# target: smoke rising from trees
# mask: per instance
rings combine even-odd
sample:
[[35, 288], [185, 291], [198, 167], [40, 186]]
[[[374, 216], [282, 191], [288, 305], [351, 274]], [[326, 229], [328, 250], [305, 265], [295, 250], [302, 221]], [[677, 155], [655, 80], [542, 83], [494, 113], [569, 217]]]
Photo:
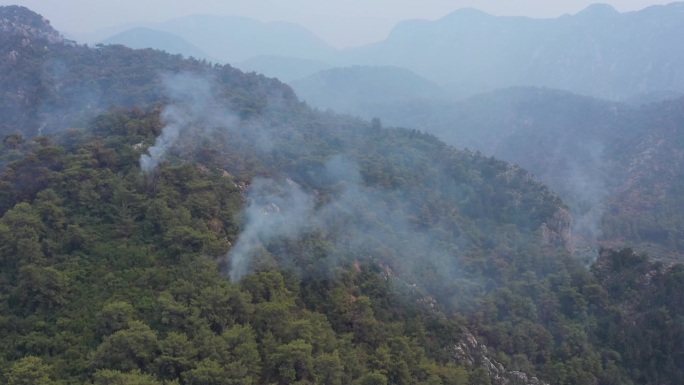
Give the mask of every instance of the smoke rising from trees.
[[[204, 135], [216, 127], [226, 127], [236, 120], [228, 110], [215, 108], [216, 102], [212, 94], [211, 80], [195, 74], [162, 74], [162, 84], [170, 102], [162, 111], [161, 118], [165, 125], [161, 134], [157, 137], [154, 145], [147, 150], [147, 154], [141, 155], [140, 162], [141, 171], [145, 174], [149, 174], [153, 172], [180, 138], [183, 131], [187, 131], [192, 128], [198, 128]], [[192, 137], [185, 136], [183, 140], [192, 140]]]

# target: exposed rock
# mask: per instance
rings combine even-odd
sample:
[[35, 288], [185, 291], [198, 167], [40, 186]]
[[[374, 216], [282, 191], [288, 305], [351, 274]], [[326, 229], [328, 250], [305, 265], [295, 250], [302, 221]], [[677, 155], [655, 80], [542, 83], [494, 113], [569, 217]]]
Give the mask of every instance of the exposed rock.
[[560, 207], [550, 220], [542, 224], [540, 228], [545, 243], [552, 246], [562, 247], [568, 250], [572, 250], [572, 231], [573, 217], [567, 208]]
[[[469, 368], [484, 367], [492, 381], [492, 385], [549, 385], [549, 384], [535, 377], [519, 371], [512, 371], [507, 369], [500, 363], [490, 356], [487, 347], [479, 342], [475, 336], [468, 329], [463, 328], [461, 341], [457, 344], [451, 347], [449, 353], [451, 360], [455, 363]], [[441, 314], [436, 301], [432, 296], [423, 296], [415, 302], [437, 314]]]
[[13, 5], [9, 6], [0, 7], [0, 32], [4, 34], [9, 34], [23, 36], [22, 45], [26, 46], [32, 43], [31, 39], [39, 39], [46, 40], [51, 43], [61, 43], [70, 42], [51, 26], [49, 21], [40, 15], [24, 7]]
[[486, 369], [493, 385], [512, 385], [516, 384], [527, 385], [548, 385], [548, 383], [542, 381], [535, 377], [530, 377], [525, 373], [517, 371], [509, 371], [500, 363], [490, 357], [486, 346], [478, 342], [474, 335], [467, 330], [463, 329], [463, 338], [461, 342], [452, 347], [451, 355], [453, 360], [465, 366], [475, 366], [482, 367]]

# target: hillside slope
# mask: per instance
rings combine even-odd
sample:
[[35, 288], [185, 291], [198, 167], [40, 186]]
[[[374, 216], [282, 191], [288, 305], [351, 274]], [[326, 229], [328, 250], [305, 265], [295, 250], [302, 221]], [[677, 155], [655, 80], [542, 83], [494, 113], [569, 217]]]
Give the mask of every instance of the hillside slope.
[[[334, 383], [386, 378], [398, 382], [496, 375], [509, 376], [501, 368], [491, 373], [481, 368], [483, 355], [455, 358], [447, 354], [449, 344], [457, 344], [465, 324], [446, 320], [440, 311], [419, 310], [454, 334], [454, 338], [410, 342], [391, 330], [401, 326], [402, 304], [386, 301], [414, 286], [416, 299], [438, 297], [448, 309], [473, 300], [456, 296], [455, 284], [469, 291], [488, 284], [478, 278], [454, 283], [451, 278], [479, 269], [474, 256], [496, 245], [530, 242], [547, 248], [562, 247], [569, 220], [559, 199], [522, 170], [505, 163], [450, 148], [433, 137], [409, 130], [388, 130], [359, 120], [311, 111], [295, 98], [290, 88], [276, 81], [151, 50], [136, 51], [120, 47], [89, 48], [70, 44], [17, 44], [17, 35], [5, 34], [3, 48], [16, 51], [22, 67], [6, 63], [15, 76], [4, 77], [5, 97], [25, 96], [15, 112], [7, 105], [2, 156], [2, 280], [3, 374], [10, 383], [24, 371], [40, 372], [42, 381], [131, 381], [138, 376], [149, 382], [176, 379], [188, 384], [206, 383], [208, 377], [229, 375], [246, 383], [308, 381], [335, 375]], [[427, 349], [431, 358], [407, 358], [413, 363], [393, 369], [370, 358], [396, 345], [397, 353]], [[341, 303], [333, 308], [317, 298], [337, 288]], [[38, 68], [59, 68], [59, 82], [48, 72], [29, 84]], [[91, 95], [106, 98], [108, 103], [82, 104]], [[287, 361], [296, 350], [309, 364]], [[285, 311], [269, 321], [266, 317], [273, 307]], [[187, 281], [185, 295], [171, 288]], [[355, 319], [350, 305], [367, 315]], [[183, 364], [173, 343], [183, 347]], [[271, 286], [270, 293], [259, 294], [261, 285]], [[292, 325], [282, 324], [285, 314], [290, 314]], [[212, 344], [220, 349], [212, 353], [204, 348]], [[507, 232], [507, 239], [499, 242], [500, 230]], [[102, 115], [108, 104], [118, 109]], [[43, 341], [40, 348], [26, 338]]]
[[[32, 126], [30, 113], [15, 126], [10, 120], [0, 148], [0, 381], [10, 384], [103, 384], [122, 383], [199, 385], [208, 383], [347, 384], [493, 384], [678, 383], [683, 379], [676, 342], [681, 337], [681, 265], [654, 264], [630, 251], [603, 251], [592, 270], [566, 253], [571, 219], [561, 199], [521, 168], [480, 154], [456, 149], [418, 130], [385, 128], [378, 120], [371, 122], [310, 109], [286, 85], [271, 79], [152, 50], [84, 47], [35, 39], [31, 44], [10, 47], [21, 57], [31, 57], [26, 70], [60, 61], [66, 73], [75, 68], [81, 76], [65, 76], [63, 84], [46, 82], [35, 89], [54, 91], [47, 100], [42, 92], [29, 93], [28, 104], [53, 100], [61, 110], [43, 110], [41, 131]], [[129, 107], [86, 109], [73, 94], [91, 88]], [[14, 68], [16, 91], [3, 94], [9, 99], [35, 79]], [[656, 363], [633, 349], [664, 357]]]

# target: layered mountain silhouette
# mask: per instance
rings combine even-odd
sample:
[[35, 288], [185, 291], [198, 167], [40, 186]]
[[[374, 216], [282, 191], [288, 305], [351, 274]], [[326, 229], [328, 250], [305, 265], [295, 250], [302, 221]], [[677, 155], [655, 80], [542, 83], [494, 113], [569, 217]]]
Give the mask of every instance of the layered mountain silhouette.
[[[684, 33], [684, 3], [674, 3], [667, 5], [650, 7], [640, 11], [619, 13], [607, 4], [595, 4], [574, 15], [567, 15], [553, 19], [536, 19], [524, 17], [498, 17], [473, 9], [461, 9], [435, 21], [411, 20], [399, 23], [384, 41], [341, 51], [333, 49], [309, 31], [293, 23], [263, 23], [249, 18], [205, 16], [190, 16], [148, 27], [174, 34], [193, 44], [216, 60], [233, 64], [250, 60], [258, 60], [259, 66], [250, 68], [263, 71], [270, 76], [283, 76], [284, 80], [294, 80], [294, 74], [306, 76], [321, 68], [299, 59], [314, 60], [331, 66], [374, 65], [403, 67], [450, 89], [454, 94], [463, 95], [510, 86], [539, 86], [563, 89], [586, 95], [619, 100], [666, 92], [684, 92], [684, 53], [677, 42]], [[164, 48], [161, 40], [156, 48]]]
[[[271, 22], [267, 23], [244, 17], [204, 15], [192, 15], [161, 23], [145, 25], [145, 27], [158, 31], [169, 33], [190, 43], [218, 61], [233, 64], [263, 55], [272, 55], [313, 60], [327, 60], [336, 54], [336, 50], [306, 29], [294, 23], [284, 22]], [[160, 38], [159, 45], [151, 48], [162, 49], [169, 35], [155, 37]], [[126, 40], [135, 45], [135, 39], [129, 35]], [[190, 52], [180, 52], [187, 55]]]
[[405, 67], [442, 84], [464, 85], [475, 84], [487, 89], [516, 85], [530, 85], [564, 89], [583, 94], [612, 99], [619, 99], [656, 91], [684, 89], [684, 52], [675, 41], [684, 33], [684, 3], [674, 3], [664, 6], [653, 6], [637, 12], [618, 13], [611, 6], [599, 4], [591, 6], [575, 15], [568, 15], [553, 19], [534, 19], [522, 17], [497, 17], [472, 9], [460, 10], [436, 21], [407, 21], [399, 24], [384, 41], [356, 49], [348, 54], [353, 57], [352, 61], [366, 64], [393, 65]]

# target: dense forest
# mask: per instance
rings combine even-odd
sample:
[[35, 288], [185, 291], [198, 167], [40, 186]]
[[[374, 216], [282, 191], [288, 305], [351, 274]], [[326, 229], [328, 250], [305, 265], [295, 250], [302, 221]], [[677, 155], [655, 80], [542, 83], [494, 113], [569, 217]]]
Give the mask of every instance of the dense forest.
[[[2, 34], [2, 88], [4, 117], [0, 155], [0, 379], [7, 384], [651, 384], [684, 383], [683, 266], [656, 262], [629, 249], [603, 249], [590, 260], [577, 259], [569, 251], [570, 217], [565, 203], [524, 169], [478, 153], [456, 149], [423, 132], [311, 109], [278, 80], [151, 50], [132, 50], [120, 46], [84, 47], [65, 41], [52, 41], [28, 28]], [[26, 18], [40, 17], [26, 10], [11, 8]]]

